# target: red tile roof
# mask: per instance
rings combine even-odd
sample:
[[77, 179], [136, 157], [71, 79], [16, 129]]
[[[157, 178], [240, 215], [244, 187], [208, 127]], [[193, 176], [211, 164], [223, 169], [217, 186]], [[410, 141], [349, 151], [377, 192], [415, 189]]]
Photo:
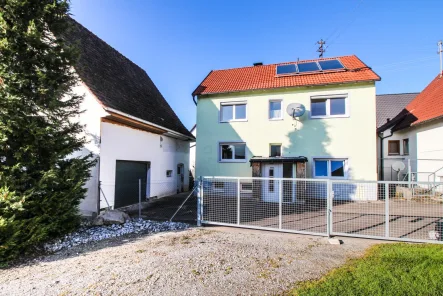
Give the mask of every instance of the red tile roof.
[[[266, 65], [211, 71], [196, 89], [192, 95], [199, 95], [223, 93], [276, 88], [309, 86], [367, 81], [379, 81], [381, 78], [357, 57], [353, 55], [351, 56], [346, 56], [313, 60], [298, 61], [298, 63], [324, 60], [339, 59], [346, 69], [345, 71], [300, 74], [285, 76], [276, 76], [276, 70], [277, 64]], [[282, 63], [286, 65], [291, 63]]]
[[443, 117], [443, 78], [438, 75], [419, 95], [406, 106], [406, 110], [417, 118], [412, 124], [413, 125], [439, 117]]

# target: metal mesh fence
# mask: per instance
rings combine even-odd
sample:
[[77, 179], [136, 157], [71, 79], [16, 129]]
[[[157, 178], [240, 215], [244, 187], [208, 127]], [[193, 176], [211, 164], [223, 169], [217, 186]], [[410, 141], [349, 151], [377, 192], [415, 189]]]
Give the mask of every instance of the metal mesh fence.
[[204, 177], [202, 184], [202, 223], [229, 225], [252, 228], [321, 235], [339, 235], [409, 241], [443, 242], [443, 183], [431, 182], [403, 182], [297, 179], [263, 178], [232, 178]]
[[211, 178], [203, 178], [203, 221], [211, 223], [221, 223], [255, 228], [270, 229], [292, 232], [326, 235], [327, 231], [327, 184], [325, 180], [304, 180], [269, 178]]

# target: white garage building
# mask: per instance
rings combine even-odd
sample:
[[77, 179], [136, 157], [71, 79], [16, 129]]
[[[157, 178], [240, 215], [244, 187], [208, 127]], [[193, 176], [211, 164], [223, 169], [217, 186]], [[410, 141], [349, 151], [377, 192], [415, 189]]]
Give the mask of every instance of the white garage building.
[[75, 69], [81, 81], [74, 91], [85, 96], [81, 108], [86, 111], [77, 119], [85, 125], [85, 135], [89, 142], [80, 153], [84, 155], [91, 153], [98, 158], [97, 164], [92, 170], [92, 176], [86, 185], [88, 189], [87, 196], [80, 206], [81, 212], [88, 215], [106, 207], [116, 208], [136, 203], [139, 197], [139, 180], [141, 180], [142, 199], [165, 196], [188, 190], [189, 170], [189, 142], [195, 140], [194, 136], [187, 130], [156, 87], [145, 71], [125, 57], [91, 32], [73, 20], [73, 28], [62, 37], [79, 48], [80, 56]]

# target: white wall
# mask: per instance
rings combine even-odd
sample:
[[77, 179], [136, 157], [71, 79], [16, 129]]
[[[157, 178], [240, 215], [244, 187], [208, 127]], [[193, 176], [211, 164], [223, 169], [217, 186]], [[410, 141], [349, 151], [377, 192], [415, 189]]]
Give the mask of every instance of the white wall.
[[[430, 122], [395, 132], [392, 136], [383, 140], [384, 149], [383, 154], [384, 160], [385, 174], [389, 173], [391, 164], [396, 161], [403, 161], [407, 165], [409, 158], [412, 172], [417, 172], [417, 181], [434, 181], [429, 179], [428, 178], [429, 174], [443, 167], [443, 120], [436, 120]], [[388, 140], [400, 140], [400, 155], [396, 156], [390, 155], [388, 153]], [[409, 139], [409, 155], [404, 155], [402, 140], [405, 139]], [[443, 170], [436, 174], [443, 176]], [[390, 176], [385, 176], [385, 180], [389, 180]], [[390, 131], [386, 131], [385, 134], [390, 134]], [[406, 168], [404, 173], [408, 172]]]
[[[73, 154], [73, 157], [77, 157], [84, 156], [90, 153], [95, 157], [99, 156], [100, 152], [100, 118], [106, 115], [106, 113], [95, 97], [83, 83], [81, 83], [72, 89], [74, 93], [85, 96], [80, 106], [80, 110], [85, 110], [76, 119], [80, 124], [84, 125], [84, 133], [77, 135], [80, 137], [85, 137], [88, 142], [86, 144], [82, 150]], [[88, 189], [86, 197], [80, 204], [80, 212], [85, 215], [91, 215], [91, 213], [97, 211], [98, 185], [98, 165], [97, 165], [91, 169], [91, 177], [84, 186]]]
[[[196, 175], [195, 174], [195, 166], [196, 148], [196, 142], [191, 142], [190, 144], [190, 148], [189, 157], [190, 155], [189, 164], [190, 170], [195, 179]], [[197, 137], [197, 128], [195, 127], [191, 132], [194, 137]]]
[[[116, 162], [118, 160], [143, 161], [150, 162], [150, 197], [156, 196], [159, 197], [170, 195], [176, 193], [177, 185], [177, 165], [181, 163], [184, 164], [184, 175], [185, 191], [188, 190], [189, 176], [189, 142], [176, 139], [120, 125], [102, 122], [101, 127], [100, 179], [103, 191], [110, 205], [114, 206]], [[167, 169], [173, 171], [172, 177], [167, 178], [166, 173]], [[108, 206], [103, 197], [101, 199], [101, 208]], [[135, 179], [135, 184], [139, 181]]]

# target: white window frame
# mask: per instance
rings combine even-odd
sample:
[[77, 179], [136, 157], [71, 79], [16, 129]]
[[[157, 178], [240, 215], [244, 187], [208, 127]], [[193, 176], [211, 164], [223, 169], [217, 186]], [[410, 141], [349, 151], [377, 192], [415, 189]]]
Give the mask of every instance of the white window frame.
[[[218, 162], [221, 163], [243, 163], [247, 162], [248, 156], [246, 143], [242, 141], [222, 141], [218, 143]], [[229, 145], [232, 144], [244, 144], [245, 146], [245, 159], [222, 159], [222, 145]], [[233, 157], [235, 157], [235, 149], [233, 152]]]
[[[310, 114], [310, 118], [312, 119], [333, 118], [343, 118], [350, 117], [349, 102], [349, 98], [348, 94], [338, 94], [334, 95], [330, 95], [312, 96], [310, 98], [310, 107], [312, 111], [312, 102], [312, 101], [319, 100], [326, 100], [326, 115], [312, 115], [312, 112]], [[338, 98], [344, 98], [345, 100], [345, 114], [335, 115], [330, 115], [330, 99], [336, 99]]]
[[[240, 191], [243, 193], [252, 193], [253, 191], [253, 182], [240, 182]], [[251, 187], [251, 189], [250, 190], [246, 189], [243, 188], [244, 185], [250, 185]]]
[[[312, 174], [313, 178], [320, 179], [340, 179], [338, 180], [348, 179], [349, 163], [349, 158], [347, 157], [333, 157], [321, 156], [319, 157], [313, 157], [312, 160]], [[335, 177], [331, 176], [331, 161], [344, 161], [344, 176], [342, 177]], [[316, 176], [315, 173], [315, 163], [317, 160], [320, 161], [328, 161], [327, 170], [327, 176]]]
[[[248, 106], [247, 101], [233, 101], [229, 102], [222, 102], [220, 103], [219, 116], [219, 123], [239, 122], [244, 122], [248, 121]], [[233, 106], [233, 119], [225, 121], [222, 120], [222, 106]], [[245, 105], [246, 118], [244, 119], [235, 119], [236, 116], [235, 105]]]
[[[274, 121], [283, 120], [283, 99], [270, 99], [268, 103], [268, 118], [270, 121]], [[280, 117], [276, 118], [271, 118], [271, 109], [270, 107], [272, 102], [280, 102], [281, 107], [280, 108]]]
[[272, 157], [274, 156], [271, 156], [272, 148], [270, 147], [275, 146], [280, 146], [280, 157], [282, 157], [283, 156], [282, 151], [282, 144], [280, 143], [270, 143], [269, 146], [269, 156]]

